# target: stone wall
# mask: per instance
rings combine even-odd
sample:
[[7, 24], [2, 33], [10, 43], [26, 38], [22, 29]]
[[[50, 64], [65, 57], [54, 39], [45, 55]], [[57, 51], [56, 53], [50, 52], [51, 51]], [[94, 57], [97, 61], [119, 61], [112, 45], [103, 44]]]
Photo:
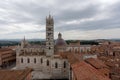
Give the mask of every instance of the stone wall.
[[79, 53], [86, 52], [87, 52], [91, 51], [91, 46], [78, 46], [80, 47], [76, 46], [67, 46], [66, 51], [77, 52], [81, 52]]
[[58, 78], [56, 79], [60, 79], [65, 78], [63, 79], [67, 78], [65, 79], [69, 78], [69, 70], [68, 61], [65, 59], [51, 57], [41, 56], [19, 56], [17, 59], [17, 69], [24, 69], [28, 67], [29, 68], [33, 68], [33, 70], [38, 71], [40, 71], [44, 73], [44, 74], [48, 74], [52, 76], [50, 77], [54, 79]]

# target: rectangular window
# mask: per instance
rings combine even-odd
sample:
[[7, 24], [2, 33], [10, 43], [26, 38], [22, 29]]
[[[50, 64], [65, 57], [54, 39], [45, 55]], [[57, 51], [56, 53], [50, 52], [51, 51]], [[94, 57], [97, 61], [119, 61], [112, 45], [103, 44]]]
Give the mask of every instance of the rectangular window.
[[47, 29], [50, 31], [53, 29], [49, 28]]
[[58, 68], [58, 63], [56, 61], [55, 66], [55, 68]]
[[43, 63], [43, 59], [41, 57], [41, 65]]
[[49, 66], [49, 61], [47, 59], [47, 66]]
[[52, 35], [50, 34], [52, 33], [48, 33], [48, 36]]
[[30, 63], [30, 59], [28, 57], [27, 62]]
[[64, 68], [66, 68], [66, 62], [64, 60]]
[[21, 58], [21, 63], [23, 63], [23, 58]]
[[36, 58], [34, 58], [34, 63], [36, 63]]

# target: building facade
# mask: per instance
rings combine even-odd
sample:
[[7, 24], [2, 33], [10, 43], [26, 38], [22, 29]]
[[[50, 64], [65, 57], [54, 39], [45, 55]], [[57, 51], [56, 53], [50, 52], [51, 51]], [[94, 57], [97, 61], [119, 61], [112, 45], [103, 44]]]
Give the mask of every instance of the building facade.
[[68, 79], [69, 77], [69, 67], [68, 60], [64, 58], [63, 58], [57, 54], [54, 54], [55, 50], [54, 52], [54, 21], [52, 16], [50, 14], [47, 18], [46, 16], [46, 45], [30, 45], [25, 39], [25, 38], [22, 40], [21, 45], [17, 47], [16, 52], [17, 55], [16, 58], [17, 59], [16, 64], [17, 69], [33, 68], [31, 69], [33, 69], [32, 78], [33, 80], [38, 79]]
[[1, 48], [0, 51], [0, 68], [6, 68], [15, 62], [16, 58], [16, 54], [14, 50], [7, 48]]

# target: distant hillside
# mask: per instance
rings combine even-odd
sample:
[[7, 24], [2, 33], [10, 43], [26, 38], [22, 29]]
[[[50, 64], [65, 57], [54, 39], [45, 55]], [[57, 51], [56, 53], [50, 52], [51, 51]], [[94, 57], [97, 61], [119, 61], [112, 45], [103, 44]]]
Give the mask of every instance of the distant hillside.
[[[98, 42], [103, 41], [115, 41], [120, 42], [120, 39], [98, 39], [94, 40], [80, 40], [80, 44], [83, 45], [98, 45]], [[20, 44], [20, 43], [22, 39], [1, 39], [0, 42], [0, 46], [9, 46], [16, 45]], [[45, 39], [28, 39], [26, 40], [32, 44], [45, 44]], [[73, 43], [79, 41], [77, 40], [66, 40], [67, 44], [68, 44], [72, 42]]]
[[120, 42], [120, 39], [96, 39], [96, 41], [115, 41]]
[[[23, 39], [0, 39], [0, 43], [2, 41], [14, 41], [19, 42]], [[28, 41], [45, 41], [45, 39], [25, 39]]]
[[[0, 46], [11, 46], [21, 44], [19, 43], [23, 40], [21, 39], [1, 39], [0, 42]], [[27, 41], [31, 43], [40, 44], [41, 41], [45, 41], [45, 39], [26, 39]]]

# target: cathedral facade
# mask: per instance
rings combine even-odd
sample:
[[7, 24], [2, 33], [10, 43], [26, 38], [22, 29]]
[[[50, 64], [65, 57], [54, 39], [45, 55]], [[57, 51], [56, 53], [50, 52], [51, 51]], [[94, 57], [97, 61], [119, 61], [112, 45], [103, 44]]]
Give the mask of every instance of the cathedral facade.
[[52, 16], [50, 14], [47, 18], [46, 16], [46, 45], [32, 45], [28, 43], [25, 39], [24, 37], [23, 42], [22, 40], [21, 44], [16, 50], [16, 56], [17, 54], [16, 59], [17, 59], [16, 61], [16, 65], [17, 69], [33, 68], [33, 72], [32, 76], [33, 80], [40, 79], [68, 79], [69, 77], [69, 64], [67, 59], [63, 58], [59, 55], [54, 53], [55, 52], [54, 45], [55, 45], [54, 42], [54, 21]]
[[72, 43], [68, 45], [62, 37], [62, 34], [60, 33], [59, 32], [58, 37], [56, 41], [54, 43], [54, 20], [52, 16], [50, 14], [47, 18], [46, 16], [46, 45], [32, 45], [27, 42], [25, 38], [21, 41], [21, 45], [17, 47], [16, 52], [16, 65], [17, 69], [19, 69], [32, 68], [33, 70], [32, 74], [32, 78], [33, 80], [40, 79], [70, 79], [71, 75], [71, 71], [70, 64], [67, 58], [63, 56], [60, 55], [60, 53], [64, 54], [69, 53], [68, 55], [72, 53], [89, 52], [91, 49], [92, 48], [88, 45], [80, 45], [80, 42], [76, 43]]

